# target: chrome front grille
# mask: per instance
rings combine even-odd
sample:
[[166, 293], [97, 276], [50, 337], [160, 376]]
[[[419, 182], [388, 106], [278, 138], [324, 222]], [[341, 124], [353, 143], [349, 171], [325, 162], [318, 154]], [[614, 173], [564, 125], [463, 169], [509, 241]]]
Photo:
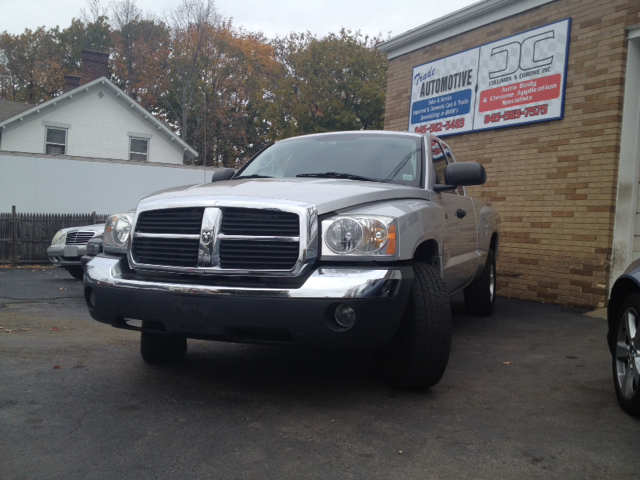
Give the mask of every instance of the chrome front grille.
[[181, 267], [195, 267], [197, 262], [199, 239], [167, 238], [154, 238], [144, 237], [142, 238], [137, 238], [134, 242], [133, 252], [137, 262], [145, 264], [174, 266]]
[[199, 240], [204, 207], [185, 208], [154, 210], [141, 213], [136, 224], [136, 236], [133, 242], [133, 255], [137, 263], [177, 267], [195, 267], [197, 263]]
[[223, 234], [230, 235], [265, 236], [299, 236], [299, 218], [295, 213], [271, 211], [267, 210], [234, 208], [224, 208], [223, 213], [221, 230]]
[[[301, 248], [301, 225], [308, 224], [307, 208], [291, 211], [275, 208], [244, 208], [223, 205], [219, 207], [199, 207], [158, 209], [143, 211], [138, 216], [132, 241], [131, 258], [133, 268], [185, 271], [190, 273], [285, 272], [292, 272], [302, 263], [300, 258], [308, 256], [308, 250]], [[308, 242], [308, 227], [303, 239]], [[301, 222], [300, 212], [304, 212], [305, 219]], [[316, 226], [315, 209], [313, 219]]]
[[180, 208], [161, 210], [155, 210], [142, 212], [139, 217], [136, 226], [136, 232], [144, 233], [165, 234], [180, 234], [185, 235], [194, 234], [199, 236], [204, 209], [204, 207], [197, 207], [193, 208]]
[[94, 237], [97, 232], [93, 231], [72, 231], [67, 233], [66, 238], [65, 245], [83, 245], [87, 244], [90, 239]]
[[220, 268], [227, 269], [266, 270], [289, 270], [293, 268], [298, 258], [299, 250], [299, 242], [264, 241], [242, 240], [221, 240], [220, 245]]

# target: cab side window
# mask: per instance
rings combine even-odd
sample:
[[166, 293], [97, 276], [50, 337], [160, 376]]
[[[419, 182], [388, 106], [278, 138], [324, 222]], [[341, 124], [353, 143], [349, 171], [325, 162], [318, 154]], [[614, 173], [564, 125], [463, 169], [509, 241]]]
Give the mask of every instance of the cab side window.
[[441, 144], [435, 140], [432, 140], [432, 158], [433, 166], [435, 171], [434, 184], [445, 184], [445, 178], [444, 174], [447, 163], [447, 161]]

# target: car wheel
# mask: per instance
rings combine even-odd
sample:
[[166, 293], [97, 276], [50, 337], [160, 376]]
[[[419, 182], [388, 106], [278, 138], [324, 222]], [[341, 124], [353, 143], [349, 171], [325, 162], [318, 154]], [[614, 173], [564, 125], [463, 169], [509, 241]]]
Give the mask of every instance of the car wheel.
[[84, 276], [84, 269], [81, 267], [68, 267], [66, 268], [65, 268], [70, 275], [74, 278], [78, 280], [83, 280]]
[[489, 250], [486, 263], [480, 277], [464, 289], [464, 294], [465, 304], [467, 312], [473, 315], [485, 316], [489, 316], [493, 314], [495, 306], [497, 282], [495, 256], [493, 251]]
[[614, 333], [615, 342], [612, 363], [615, 391], [620, 405], [624, 411], [632, 415], [640, 416], [640, 294], [634, 293], [627, 297], [619, 310], [621, 313], [616, 322]]
[[374, 359], [382, 377], [393, 386], [404, 389], [424, 390], [438, 383], [445, 371], [449, 356], [451, 344], [451, 332], [452, 326], [449, 300], [447, 296], [444, 283], [431, 267], [419, 262], [412, 262], [415, 276], [408, 302], [402, 322], [394, 338], [389, 344], [374, 350]]
[[178, 361], [183, 358], [187, 350], [187, 338], [181, 336], [166, 334], [155, 333], [147, 331], [141, 332], [140, 351], [142, 358], [149, 363], [173, 363]]

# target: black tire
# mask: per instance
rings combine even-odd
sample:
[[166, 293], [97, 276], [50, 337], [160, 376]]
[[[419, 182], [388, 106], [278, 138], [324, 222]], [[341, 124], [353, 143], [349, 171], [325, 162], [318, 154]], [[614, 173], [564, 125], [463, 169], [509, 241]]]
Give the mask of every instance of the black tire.
[[419, 262], [412, 262], [415, 276], [408, 302], [402, 322], [394, 338], [389, 344], [374, 350], [374, 359], [381, 375], [386, 382], [400, 389], [424, 390], [437, 384], [442, 377], [447, 366], [451, 345], [451, 332], [452, 328], [450, 306], [444, 283], [431, 267]]
[[65, 268], [70, 275], [74, 278], [78, 280], [83, 280], [84, 276], [84, 271], [83, 267], [79, 266], [77, 267], [67, 267]]
[[141, 331], [140, 352], [142, 357], [146, 362], [153, 363], [174, 363], [182, 359], [186, 353], [187, 349], [187, 338], [181, 336]]
[[489, 250], [486, 262], [483, 270], [480, 276], [464, 289], [464, 296], [466, 309], [469, 314], [481, 316], [489, 316], [493, 314], [495, 306], [497, 283], [495, 256], [493, 251]]
[[613, 347], [612, 364], [614, 387], [621, 408], [630, 415], [640, 416], [640, 293], [633, 293], [626, 298], [619, 310], [620, 314], [616, 320], [613, 333]]

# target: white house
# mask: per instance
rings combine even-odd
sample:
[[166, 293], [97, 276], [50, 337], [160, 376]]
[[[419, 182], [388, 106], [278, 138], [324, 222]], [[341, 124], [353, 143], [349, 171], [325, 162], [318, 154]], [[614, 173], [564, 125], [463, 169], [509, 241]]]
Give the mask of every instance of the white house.
[[19, 213], [112, 213], [133, 208], [142, 197], [159, 190], [210, 181], [214, 169], [184, 164], [184, 159], [196, 159], [197, 153], [169, 128], [149, 113], [108, 79], [108, 53], [83, 51], [82, 76], [65, 76], [66, 92], [57, 97], [38, 105], [0, 100], [0, 212], [9, 212], [14, 205]]
[[[101, 68], [100, 73], [106, 73], [108, 54], [84, 51], [83, 56], [83, 77], [69, 77], [80, 85], [46, 102], [33, 106], [0, 101], [0, 151], [80, 157], [174, 164], [183, 164], [184, 159], [195, 159], [198, 154], [168, 127], [158, 120], [104, 76], [89, 80], [96, 64]], [[8, 110], [13, 115], [3, 120]]]

